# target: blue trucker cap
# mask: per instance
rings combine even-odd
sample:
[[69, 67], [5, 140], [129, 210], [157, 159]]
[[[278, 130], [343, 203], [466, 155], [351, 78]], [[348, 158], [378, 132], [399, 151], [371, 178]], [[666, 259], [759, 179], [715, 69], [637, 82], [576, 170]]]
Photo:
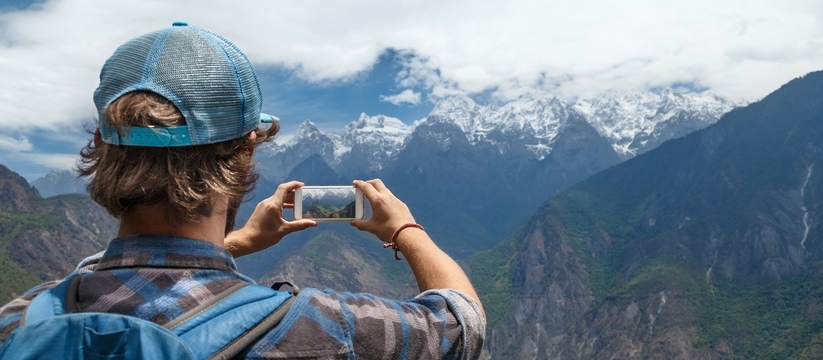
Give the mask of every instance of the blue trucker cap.
[[[158, 147], [167, 147], [211, 144], [242, 137], [257, 128], [261, 122], [270, 122], [280, 120], [273, 116], [261, 113], [262, 95], [258, 80], [248, 59], [235, 45], [217, 34], [177, 21], [172, 27], [152, 32], [132, 39], [120, 46], [106, 62], [101, 71], [99, 85], [94, 94], [94, 101], [98, 111], [100, 132], [104, 142], [115, 145]], [[172, 102], [186, 119], [186, 125], [173, 127], [120, 127], [124, 130], [120, 133], [105, 117], [105, 109], [113, 102], [125, 94], [134, 91], [148, 91], [158, 94]]]

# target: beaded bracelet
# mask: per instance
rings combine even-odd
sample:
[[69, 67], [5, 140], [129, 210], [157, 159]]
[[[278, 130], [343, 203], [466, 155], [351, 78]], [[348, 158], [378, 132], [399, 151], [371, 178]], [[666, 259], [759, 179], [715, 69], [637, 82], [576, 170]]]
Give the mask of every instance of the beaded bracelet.
[[425, 231], [422, 225], [414, 223], [406, 223], [399, 227], [393, 234], [389, 243], [383, 244], [383, 248], [392, 248], [394, 251], [394, 255], [396, 260], [403, 260], [398, 256], [399, 249], [396, 244], [396, 240], [400, 232], [405, 229], [411, 227], [417, 228], [423, 231]]

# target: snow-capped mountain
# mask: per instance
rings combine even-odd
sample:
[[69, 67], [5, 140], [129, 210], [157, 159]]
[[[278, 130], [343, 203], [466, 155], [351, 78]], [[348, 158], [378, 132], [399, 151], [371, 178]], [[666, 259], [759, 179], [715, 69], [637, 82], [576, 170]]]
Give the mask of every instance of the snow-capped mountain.
[[[359, 172], [379, 172], [401, 150], [406, 139], [411, 134], [413, 127], [405, 124], [398, 119], [381, 115], [371, 117], [363, 113], [358, 120], [345, 126], [335, 138], [337, 142], [335, 154], [337, 159], [334, 164], [341, 174], [355, 174]], [[349, 172], [348, 169], [359, 169], [359, 171]]]
[[562, 126], [568, 123], [573, 115], [573, 109], [563, 101], [553, 96], [531, 94], [499, 107], [493, 105], [487, 106], [478, 105], [470, 97], [458, 96], [439, 101], [425, 122], [449, 122], [457, 125], [465, 134], [468, 141], [473, 145], [484, 143], [499, 147], [501, 152], [525, 150], [524, 155], [542, 159], [551, 152], [554, 141]]
[[339, 134], [327, 134], [318, 129], [316, 125], [309, 120], [303, 121], [295, 135], [282, 142], [277, 141], [262, 147], [256, 155], [262, 175], [274, 181], [280, 181], [302, 162], [312, 157], [320, 157], [329, 166], [340, 174], [359, 174], [380, 171], [401, 148], [406, 138], [411, 134], [413, 127], [405, 124], [398, 119], [382, 115], [370, 116], [363, 113], [358, 120], [346, 125]]
[[[658, 93], [635, 90], [610, 90], [594, 98], [578, 100], [572, 105], [552, 95], [541, 93], [531, 93], [501, 106], [478, 104], [468, 96], [454, 96], [439, 101], [427, 117], [409, 126], [398, 119], [381, 115], [369, 116], [364, 113], [355, 121], [343, 127], [339, 134], [326, 134], [308, 120], [301, 125], [296, 135], [283, 142], [268, 145], [259, 151], [258, 159], [262, 159], [260, 168], [263, 175], [273, 181], [281, 181], [297, 165], [312, 156], [322, 158], [335, 172], [344, 177], [379, 173], [393, 162], [412, 136], [426, 136], [435, 141], [428, 144], [441, 151], [445, 151], [456, 142], [466, 142], [467, 146], [490, 147], [510, 158], [543, 161], [555, 150], [558, 137], [564, 129], [583, 119], [610, 143], [619, 158], [626, 159], [649, 150], [670, 139], [682, 136], [716, 122], [721, 115], [742, 104], [708, 92], [683, 94], [671, 89], [665, 89]], [[431, 130], [444, 128], [438, 124], [448, 125], [456, 130]]]
[[342, 156], [347, 150], [350, 151], [352, 147], [362, 144], [377, 145], [386, 155], [390, 156], [401, 147], [406, 138], [412, 132], [412, 127], [395, 118], [379, 115], [371, 117], [363, 113], [357, 121], [351, 123], [345, 126], [339, 135], [339, 142], [340, 146], [337, 150], [338, 156]]
[[307, 159], [313, 157], [319, 157], [329, 164], [336, 162], [335, 151], [337, 145], [334, 139], [321, 131], [309, 119], [302, 123], [294, 136], [282, 143], [278, 143], [278, 138], [274, 142], [260, 147], [255, 153], [258, 171], [266, 178], [273, 181], [282, 181], [289, 172]]
[[448, 218], [459, 218], [459, 226], [434, 226], [431, 231], [449, 240], [443, 245], [455, 254], [468, 251], [461, 246], [472, 244], [477, 248], [485, 248], [515, 229], [495, 224], [517, 224], [516, 220], [526, 216], [549, 197], [602, 170], [655, 147], [664, 141], [710, 125], [737, 103], [709, 94], [681, 94], [669, 89], [658, 93], [612, 90], [592, 99], [582, 99], [572, 105], [550, 94], [532, 93], [503, 105], [480, 105], [467, 96], [456, 96], [440, 100], [428, 116], [409, 125], [391, 117], [362, 115], [335, 134], [325, 133], [307, 120], [293, 137], [278, 143], [268, 144], [255, 154], [261, 174], [270, 183], [296, 179], [311, 185], [339, 185], [355, 179], [381, 178], [414, 209], [417, 220], [430, 224], [444, 224]]
[[[327, 180], [360, 176], [379, 176], [384, 169], [392, 164], [415, 132], [417, 136], [425, 136], [430, 150], [445, 151], [456, 144], [465, 142], [465, 146], [490, 148], [510, 159], [545, 161], [557, 149], [558, 135], [582, 118], [602, 137], [607, 140], [620, 159], [624, 160], [652, 149], [670, 139], [682, 136], [716, 122], [720, 116], [743, 103], [729, 100], [709, 92], [683, 94], [671, 89], [665, 89], [657, 93], [635, 90], [609, 90], [593, 98], [579, 100], [571, 105], [549, 94], [531, 93], [501, 106], [483, 106], [466, 96], [454, 96], [439, 101], [427, 117], [409, 125], [398, 119], [382, 115], [369, 116], [364, 113], [355, 121], [343, 127], [338, 134], [326, 134], [307, 119], [293, 136], [264, 146], [257, 150], [258, 168], [263, 176], [273, 182], [284, 181], [299, 164], [304, 165], [299, 174], [323, 172]], [[45, 196], [73, 192], [85, 192], [83, 184], [68, 172], [59, 177], [53, 174], [32, 183]]]
[[668, 88], [657, 93], [634, 90], [609, 90], [592, 99], [581, 100], [574, 104], [574, 108], [586, 115], [587, 119], [601, 135], [609, 139], [615, 150], [625, 159], [647, 151], [670, 139], [682, 136], [712, 124], [724, 114], [736, 107], [746, 105], [740, 101], [732, 101], [710, 92], [684, 94]]

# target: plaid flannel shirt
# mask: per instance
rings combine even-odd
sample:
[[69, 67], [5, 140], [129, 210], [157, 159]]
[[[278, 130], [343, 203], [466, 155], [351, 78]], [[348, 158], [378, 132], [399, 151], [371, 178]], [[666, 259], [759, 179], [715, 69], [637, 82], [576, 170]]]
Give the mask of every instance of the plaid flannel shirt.
[[[301, 290], [283, 321], [242, 352], [239, 357], [252, 359], [315, 358], [378, 358], [389, 359], [426, 358], [475, 358], [479, 356], [485, 334], [485, 322], [475, 301], [463, 293], [452, 290], [429, 290], [408, 301], [389, 300], [368, 294], [339, 293], [308, 288]], [[79, 288], [78, 308], [82, 311], [128, 314], [162, 324], [174, 319], [239, 282], [254, 282], [238, 272], [233, 257], [224, 248], [199, 240], [162, 236], [139, 236], [113, 239], [105, 252], [85, 259], [75, 270], [83, 275]], [[42, 284], [0, 308], [0, 346], [19, 325], [20, 318], [33, 297], [42, 291], [57, 285], [59, 280]]]

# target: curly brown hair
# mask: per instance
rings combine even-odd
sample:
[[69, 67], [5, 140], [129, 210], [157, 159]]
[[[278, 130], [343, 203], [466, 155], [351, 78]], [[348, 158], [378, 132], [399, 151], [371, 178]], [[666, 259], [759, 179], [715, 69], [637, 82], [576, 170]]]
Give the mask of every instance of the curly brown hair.
[[[236, 212], [245, 195], [253, 189], [258, 177], [255, 172], [251, 149], [275, 136], [280, 126], [275, 122], [269, 129], [255, 129], [256, 138], [252, 139], [247, 136], [215, 144], [177, 147], [154, 147], [118, 146], [105, 143], [96, 144], [93, 138], [81, 151], [81, 162], [78, 166], [79, 175], [92, 177], [87, 187], [92, 198], [116, 218], [128, 213], [134, 205], [162, 205], [168, 209], [169, 221], [173, 224], [195, 220], [200, 216], [212, 215], [214, 207], [214, 195], [224, 195], [228, 200], [228, 207], [226, 233], [233, 229]], [[136, 91], [124, 95], [111, 104], [104, 112], [105, 118], [122, 134], [126, 127], [165, 127], [185, 125], [185, 119], [178, 109], [165, 98], [152, 92]]]

